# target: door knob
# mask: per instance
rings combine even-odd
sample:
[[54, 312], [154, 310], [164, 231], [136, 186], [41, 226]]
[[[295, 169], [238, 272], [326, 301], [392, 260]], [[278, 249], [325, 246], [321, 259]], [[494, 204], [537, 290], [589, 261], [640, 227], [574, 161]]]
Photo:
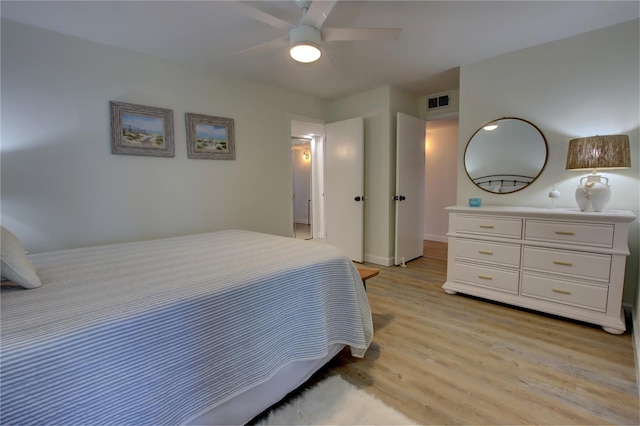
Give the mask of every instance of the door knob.
[[398, 201], [403, 201], [407, 198], [406, 197], [401, 195], [399, 196], [395, 196], [394, 195], [393, 200]]
[[404, 201], [406, 198], [406, 197], [401, 195], [400, 198], [399, 196], [400, 201]]
[[353, 199], [356, 201], [361, 201], [362, 199], [362, 197], [358, 196], [357, 196]]

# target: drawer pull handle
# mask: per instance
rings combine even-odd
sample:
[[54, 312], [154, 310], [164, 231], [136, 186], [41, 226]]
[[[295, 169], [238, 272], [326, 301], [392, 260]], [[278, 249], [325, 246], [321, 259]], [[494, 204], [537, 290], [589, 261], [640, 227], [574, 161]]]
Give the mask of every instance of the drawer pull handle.
[[479, 225], [481, 229], [482, 228], [488, 229], [492, 229], [495, 227], [492, 225]]
[[478, 278], [486, 280], [492, 280], [493, 278], [491, 276], [483, 275], [478, 275]]
[[570, 231], [555, 231], [556, 234], [561, 235], [574, 235], [574, 232]]
[[568, 266], [572, 266], [572, 264], [571, 262], [561, 261], [553, 261], [553, 263], [557, 265]]
[[569, 295], [571, 294], [571, 292], [567, 290], [557, 288], [553, 288], [552, 291], [557, 293]]
[[483, 250], [479, 250], [478, 253], [483, 254], [489, 255], [493, 255], [493, 252], [491, 251]]

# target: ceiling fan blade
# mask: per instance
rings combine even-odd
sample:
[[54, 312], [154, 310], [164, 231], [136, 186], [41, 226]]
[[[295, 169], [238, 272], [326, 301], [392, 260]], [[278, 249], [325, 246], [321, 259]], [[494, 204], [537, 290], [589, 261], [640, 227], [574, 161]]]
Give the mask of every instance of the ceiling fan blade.
[[272, 50], [281, 48], [285, 47], [289, 45], [288, 36], [285, 36], [280, 38], [266, 42], [238, 52], [234, 53], [234, 56], [243, 56], [247, 55], [265, 53]]
[[321, 43], [322, 56], [326, 61], [329, 64], [330, 68], [335, 68], [335, 64], [331, 58], [331, 56], [330, 56], [326, 46], [326, 43]]
[[309, 8], [301, 20], [301, 24], [311, 25], [312, 26], [319, 29], [323, 24], [331, 12], [338, 0], [316, 0], [311, 3]]
[[235, 8], [238, 12], [258, 21], [279, 29], [288, 30], [295, 25], [283, 19], [277, 17], [261, 10], [242, 1], [234, 1], [227, 3]]
[[392, 41], [397, 40], [402, 32], [402, 29], [396, 28], [323, 28], [321, 31], [323, 40], [328, 41], [353, 41], [364, 40], [387, 41]]

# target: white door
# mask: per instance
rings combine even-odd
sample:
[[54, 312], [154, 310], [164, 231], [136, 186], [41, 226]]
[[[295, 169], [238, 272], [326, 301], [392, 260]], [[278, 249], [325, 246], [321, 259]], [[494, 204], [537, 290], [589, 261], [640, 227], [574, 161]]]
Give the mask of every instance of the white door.
[[361, 116], [353, 119], [327, 124], [326, 128], [325, 153], [325, 218], [326, 242], [340, 248], [355, 262], [363, 262], [364, 203], [364, 121]]
[[395, 244], [395, 265], [423, 256], [424, 223], [425, 139], [426, 121], [403, 113], [397, 113], [396, 159], [396, 194], [394, 198], [396, 205]]

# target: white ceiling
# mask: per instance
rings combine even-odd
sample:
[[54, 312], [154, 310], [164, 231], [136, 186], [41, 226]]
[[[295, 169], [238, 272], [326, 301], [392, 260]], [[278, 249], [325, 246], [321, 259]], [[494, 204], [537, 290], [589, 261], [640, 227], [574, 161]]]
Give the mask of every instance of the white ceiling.
[[[460, 66], [505, 53], [613, 25], [639, 17], [640, 2], [633, 1], [339, 1], [325, 22], [324, 27], [368, 27], [403, 28], [399, 40], [391, 42], [357, 41], [325, 43], [326, 54], [315, 64], [298, 64], [289, 58], [287, 46], [273, 52], [248, 55], [233, 55], [241, 50], [288, 35], [287, 31], [268, 26], [245, 15], [229, 1], [1, 1], [0, 5], [1, 16], [5, 18], [158, 57], [205, 67], [214, 72], [236, 75], [326, 99], [334, 99], [385, 85], [391, 85], [419, 95], [426, 95], [457, 88]], [[293, 1], [259, 1], [248, 3], [297, 24], [300, 13]]]

